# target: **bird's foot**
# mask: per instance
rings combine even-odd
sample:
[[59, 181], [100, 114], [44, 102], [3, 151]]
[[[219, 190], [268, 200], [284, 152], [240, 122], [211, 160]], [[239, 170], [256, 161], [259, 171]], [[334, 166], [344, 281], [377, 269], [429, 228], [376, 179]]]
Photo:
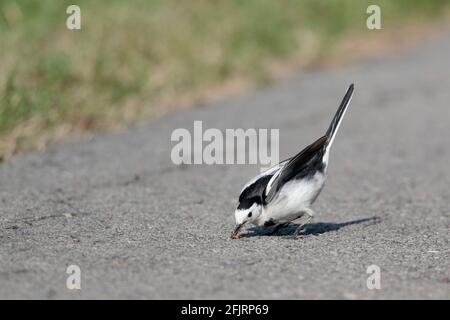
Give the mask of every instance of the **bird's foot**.
[[293, 234], [289, 237], [296, 240], [301, 234], [301, 232], [305, 230], [305, 228], [306, 224], [310, 222], [310, 221], [313, 217], [313, 213], [312, 210], [309, 209], [308, 211], [305, 211], [305, 215], [304, 215], [300, 218], [301, 220]]
[[293, 234], [289, 235], [288, 238], [294, 240], [303, 238], [306, 235], [302, 233], [305, 231], [305, 226], [303, 225], [298, 227], [297, 228]]

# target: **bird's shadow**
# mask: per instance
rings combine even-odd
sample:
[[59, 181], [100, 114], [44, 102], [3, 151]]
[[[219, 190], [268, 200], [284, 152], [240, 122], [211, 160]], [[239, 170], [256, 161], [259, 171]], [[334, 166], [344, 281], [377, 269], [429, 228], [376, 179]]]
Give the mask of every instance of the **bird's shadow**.
[[[372, 216], [372, 217], [354, 220], [349, 221], [340, 223], [330, 223], [326, 222], [312, 223], [306, 225], [299, 235], [304, 236], [313, 235], [317, 235], [333, 231], [336, 231], [344, 227], [351, 225], [365, 223], [367, 222], [369, 225], [381, 223], [381, 218], [378, 216]], [[288, 236], [293, 235], [298, 226], [298, 225], [294, 223], [290, 223], [289, 225], [280, 229], [276, 233], [271, 234], [272, 229], [261, 227], [253, 227], [248, 229], [246, 233], [241, 235], [241, 237], [266, 236]]]

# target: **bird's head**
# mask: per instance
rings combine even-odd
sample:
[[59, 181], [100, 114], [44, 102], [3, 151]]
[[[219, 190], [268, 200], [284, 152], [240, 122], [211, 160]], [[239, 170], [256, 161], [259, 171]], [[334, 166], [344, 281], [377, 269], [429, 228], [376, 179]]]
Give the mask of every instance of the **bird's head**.
[[240, 202], [235, 212], [235, 221], [236, 225], [234, 231], [231, 236], [232, 239], [239, 239], [239, 232], [246, 223], [251, 222], [257, 219], [261, 215], [262, 211], [262, 206], [256, 198], [255, 200], [251, 201]]

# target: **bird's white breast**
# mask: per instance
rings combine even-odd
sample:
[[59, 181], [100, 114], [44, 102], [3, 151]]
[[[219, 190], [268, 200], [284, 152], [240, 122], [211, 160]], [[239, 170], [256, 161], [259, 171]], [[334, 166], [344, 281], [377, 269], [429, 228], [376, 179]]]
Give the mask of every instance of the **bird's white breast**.
[[288, 182], [283, 186], [276, 197], [267, 205], [263, 208], [263, 212], [257, 221], [255, 221], [257, 225], [262, 225], [267, 221], [272, 220], [278, 223], [282, 223], [289, 222], [297, 218], [302, 209], [309, 208], [319, 194], [324, 185], [326, 178], [324, 174], [317, 172], [312, 178], [295, 180]]

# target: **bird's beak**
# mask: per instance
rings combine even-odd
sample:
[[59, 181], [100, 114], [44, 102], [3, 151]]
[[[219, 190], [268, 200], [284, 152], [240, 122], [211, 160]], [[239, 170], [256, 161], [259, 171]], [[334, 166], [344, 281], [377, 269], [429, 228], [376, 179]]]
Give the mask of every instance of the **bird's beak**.
[[239, 237], [239, 232], [243, 226], [244, 224], [245, 223], [240, 223], [242, 224], [237, 225], [231, 236], [231, 239], [239, 239], [240, 235]]

